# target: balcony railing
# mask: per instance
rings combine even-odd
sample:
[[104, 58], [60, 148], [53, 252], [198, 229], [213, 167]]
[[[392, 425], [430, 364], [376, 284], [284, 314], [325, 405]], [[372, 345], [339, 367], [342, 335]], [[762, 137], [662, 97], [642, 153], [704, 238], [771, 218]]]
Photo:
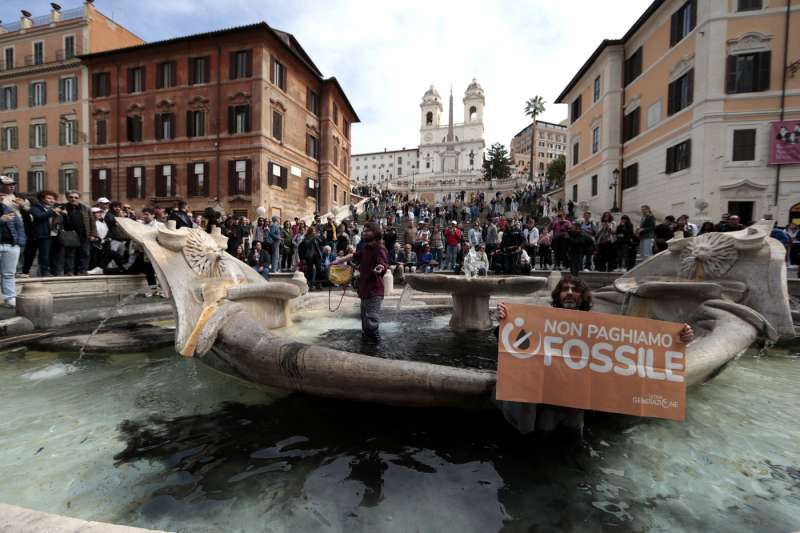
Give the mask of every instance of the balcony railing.
[[40, 58], [40, 61], [36, 61], [37, 58], [33, 55], [26, 55], [24, 58], [24, 63], [25, 67], [37, 65], [37, 66], [46, 65], [57, 63], [61, 63], [65, 61], [70, 60], [81, 53], [76, 49], [71, 50], [63, 49], [57, 49], [54, 58], [45, 56]]
[[[78, 7], [73, 9], [63, 10], [60, 13], [60, 21], [64, 21], [82, 18], [85, 16], [85, 11], [83, 7]], [[52, 16], [47, 14], [31, 18], [33, 28], [41, 26], [46, 26], [52, 23]], [[22, 29], [21, 21], [17, 21], [1, 25], [0, 25], [6, 32], [14, 32]]]

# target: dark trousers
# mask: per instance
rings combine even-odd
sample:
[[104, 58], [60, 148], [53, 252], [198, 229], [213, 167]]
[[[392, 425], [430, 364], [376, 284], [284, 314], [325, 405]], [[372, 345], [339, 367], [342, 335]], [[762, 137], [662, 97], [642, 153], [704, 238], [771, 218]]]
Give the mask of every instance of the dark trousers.
[[23, 255], [23, 261], [22, 272], [25, 274], [29, 274], [38, 251], [38, 240], [30, 240], [26, 243]]
[[50, 264], [51, 260], [51, 256], [50, 254], [52, 246], [52, 239], [50, 237], [37, 239], [38, 255], [38, 273], [39, 277], [46, 277], [51, 275]]
[[[57, 237], [50, 238], [50, 275], [55, 276], [64, 276], [65, 254], [65, 248]], [[40, 255], [40, 262], [41, 260], [41, 253]]]
[[82, 241], [78, 247], [64, 248], [64, 274], [79, 274], [88, 270], [89, 257], [90, 253], [90, 244], [88, 240]]
[[583, 254], [579, 253], [572, 253], [569, 258], [570, 266], [570, 271], [573, 276], [577, 276], [581, 269], [583, 262]]
[[367, 338], [376, 340], [379, 339], [380, 312], [382, 305], [383, 297], [379, 296], [368, 298], [362, 298], [360, 307], [362, 326], [362, 335]]
[[554, 255], [554, 264], [557, 269], [568, 264], [567, 251], [568, 242], [566, 237], [560, 236], [553, 239], [552, 244]]
[[540, 268], [544, 269], [548, 268], [551, 264], [551, 249], [550, 245], [540, 245], [538, 251]]
[[304, 264], [304, 274], [307, 280], [307, 282], [310, 288], [314, 285], [319, 285], [319, 283], [322, 278], [321, 273], [322, 269], [321, 264], [321, 260], [317, 258], [313, 260], [306, 260]]
[[281, 269], [287, 271], [291, 270], [292, 265], [293, 251], [293, 246], [287, 246], [283, 248], [283, 252], [281, 256]]
[[598, 244], [598, 253], [596, 257], [596, 270], [606, 272], [612, 271], [615, 267], [616, 260], [615, 259], [615, 244], [610, 242], [606, 242]]
[[144, 254], [138, 254], [134, 263], [127, 272], [129, 274], [145, 274], [148, 285], [152, 287], [156, 285], [156, 276], [152, 264], [145, 260]]

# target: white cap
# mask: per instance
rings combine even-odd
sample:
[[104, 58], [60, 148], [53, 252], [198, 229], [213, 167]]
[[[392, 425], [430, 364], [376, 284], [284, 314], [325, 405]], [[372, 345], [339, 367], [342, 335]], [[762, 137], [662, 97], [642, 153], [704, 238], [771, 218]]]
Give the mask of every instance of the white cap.
[[12, 177], [4, 175], [0, 175], [0, 184], [5, 185], [9, 185], [14, 184], [17, 182]]
[[102, 212], [102, 209], [101, 209], [97, 207], [93, 207], [90, 209], [92, 213], [95, 213]]
[[457, 223], [458, 222], [454, 220], [450, 222], [452, 223], [450, 224], [456, 225]]
[[111, 203], [110, 200], [105, 197], [102, 197], [98, 199], [96, 203], [98, 204], [107, 203]]

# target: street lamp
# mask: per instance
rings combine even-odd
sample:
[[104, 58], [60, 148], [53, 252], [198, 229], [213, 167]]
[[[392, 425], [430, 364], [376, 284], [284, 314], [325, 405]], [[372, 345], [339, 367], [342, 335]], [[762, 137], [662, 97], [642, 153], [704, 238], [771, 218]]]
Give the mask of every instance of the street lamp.
[[613, 202], [611, 212], [615, 213], [619, 211], [617, 204], [617, 188], [619, 183], [620, 171], [618, 168], [614, 168], [612, 172], [612, 180], [609, 186], [609, 190], [613, 188]]

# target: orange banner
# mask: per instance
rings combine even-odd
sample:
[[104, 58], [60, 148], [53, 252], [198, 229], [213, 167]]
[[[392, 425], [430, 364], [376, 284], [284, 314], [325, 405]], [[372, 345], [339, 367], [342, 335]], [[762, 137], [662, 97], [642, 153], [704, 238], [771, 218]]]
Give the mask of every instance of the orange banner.
[[547, 404], [649, 417], [685, 420], [685, 345], [678, 340], [682, 324], [626, 316], [516, 304], [507, 304], [508, 316], [500, 323], [499, 334], [496, 398], [500, 400]]

